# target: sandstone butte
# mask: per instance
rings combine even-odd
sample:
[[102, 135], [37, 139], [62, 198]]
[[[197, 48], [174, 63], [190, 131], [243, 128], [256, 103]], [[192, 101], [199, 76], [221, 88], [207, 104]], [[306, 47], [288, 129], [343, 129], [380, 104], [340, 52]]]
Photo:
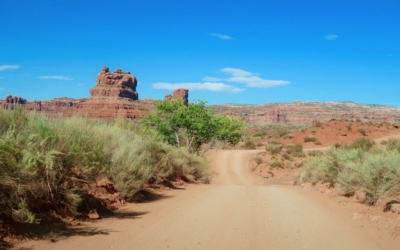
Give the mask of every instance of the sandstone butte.
[[[102, 67], [101, 72], [97, 75], [96, 84], [90, 91], [91, 97], [89, 98], [74, 99], [65, 97], [44, 101], [28, 101], [24, 98], [7, 95], [5, 100], [0, 100], [0, 106], [6, 109], [13, 109], [15, 105], [20, 105], [27, 110], [40, 112], [50, 117], [59, 117], [84, 116], [92, 118], [111, 118], [121, 117], [133, 119], [139, 119], [149, 112], [154, 109], [154, 100], [150, 99], [139, 100], [139, 95], [137, 91], [137, 78], [129, 72], [124, 72], [120, 69], [116, 69], [114, 73], [110, 72], [108, 67]], [[359, 119], [365, 121], [379, 122], [383, 121], [396, 122], [400, 122], [400, 109], [392, 106], [357, 104], [349, 102], [332, 102], [328, 103], [308, 102], [294, 102], [292, 103], [276, 103], [257, 105], [227, 104], [210, 106], [217, 112], [228, 115], [242, 117], [248, 124], [265, 125], [277, 125], [281, 124], [294, 125], [310, 125], [317, 121], [326, 121], [333, 118], [350, 120]], [[174, 96], [183, 99], [185, 103], [188, 103], [188, 89], [175, 89], [172, 95], [166, 94], [164, 99], [169, 100]]]

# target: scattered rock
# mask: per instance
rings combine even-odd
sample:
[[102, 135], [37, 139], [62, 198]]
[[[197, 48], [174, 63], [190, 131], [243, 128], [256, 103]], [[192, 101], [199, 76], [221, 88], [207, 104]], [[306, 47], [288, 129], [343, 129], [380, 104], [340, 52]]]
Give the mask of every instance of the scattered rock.
[[398, 204], [392, 204], [390, 208], [390, 211], [394, 213], [400, 214], [400, 203]]
[[100, 217], [96, 209], [92, 209], [92, 211], [91, 209], [88, 215], [89, 218], [94, 220], [99, 219], [100, 219]]

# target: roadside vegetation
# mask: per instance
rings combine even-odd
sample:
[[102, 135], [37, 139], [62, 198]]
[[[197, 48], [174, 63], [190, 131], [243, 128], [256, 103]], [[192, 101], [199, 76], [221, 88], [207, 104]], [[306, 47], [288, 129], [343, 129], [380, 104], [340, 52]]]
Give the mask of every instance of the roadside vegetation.
[[[191, 104], [185, 105], [182, 99], [179, 98], [168, 101], [155, 101], [155, 111], [146, 115], [142, 120], [142, 124], [147, 130], [154, 131], [167, 143], [174, 146], [183, 148], [189, 153], [194, 153], [198, 155], [202, 155], [210, 149], [214, 148], [220, 144], [224, 144], [234, 146], [241, 140], [245, 130], [244, 122], [241, 118], [227, 116], [219, 114], [215, 114], [214, 110], [205, 107], [205, 102], [198, 101]], [[250, 137], [247, 141], [251, 142]]]
[[306, 161], [301, 172], [296, 181], [296, 185], [309, 182], [314, 184], [318, 182], [328, 183], [333, 187], [338, 187], [346, 196], [350, 196], [361, 193], [363, 197], [362, 203], [372, 205], [382, 198], [400, 195], [400, 140], [395, 139], [391, 139], [382, 143], [384, 145], [378, 145], [366, 138], [362, 137], [349, 145], [337, 145], [323, 154], [315, 154]]
[[[83, 216], [90, 208], [84, 199], [88, 197], [87, 187], [100, 178], [106, 178], [111, 181], [120, 195], [128, 200], [141, 190], [146, 183], [156, 183], [168, 179], [189, 175], [195, 179], [208, 183], [211, 173], [204, 158], [192, 153], [197, 151], [202, 144], [215, 139], [230, 143], [237, 143], [239, 131], [234, 129], [242, 123], [235, 120], [231, 124], [229, 119], [211, 115], [205, 110], [200, 118], [209, 117], [213, 122], [212, 133], [204, 127], [206, 123], [201, 123], [198, 129], [193, 123], [183, 134], [179, 127], [176, 131], [180, 139], [185, 135], [191, 146], [189, 150], [179, 147], [173, 142], [170, 131], [163, 136], [159, 131], [141, 129], [141, 125], [119, 118], [114, 121], [96, 120], [76, 117], [52, 119], [30, 112], [26, 112], [18, 107], [12, 111], [0, 109], [0, 226], [9, 223], [40, 223], [40, 214], [52, 211], [68, 216], [76, 217]], [[185, 119], [181, 124], [185, 125], [191, 122]], [[0, 241], [5, 236], [0, 233]]]

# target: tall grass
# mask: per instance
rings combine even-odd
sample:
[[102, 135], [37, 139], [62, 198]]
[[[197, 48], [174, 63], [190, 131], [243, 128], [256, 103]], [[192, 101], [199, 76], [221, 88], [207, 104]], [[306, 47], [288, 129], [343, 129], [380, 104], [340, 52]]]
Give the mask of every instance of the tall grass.
[[313, 183], [322, 182], [326, 182], [341, 189], [345, 195], [349, 196], [353, 195], [356, 191], [360, 191], [366, 194], [365, 204], [375, 204], [380, 198], [395, 195], [400, 195], [400, 153], [399, 149], [400, 141], [390, 138], [390, 142], [383, 146], [374, 145], [369, 141], [363, 140], [359, 140], [347, 147], [332, 148], [325, 154], [321, 156], [311, 157], [305, 164], [302, 171], [295, 182], [298, 184], [309, 182]]
[[0, 110], [0, 220], [7, 221], [32, 222], [36, 220], [34, 214], [51, 210], [60, 210], [75, 216], [79, 214], [78, 208], [82, 201], [84, 186], [102, 176], [110, 178], [121, 195], [128, 197], [139, 191], [150, 178], [189, 174], [205, 181], [210, 177], [210, 171], [202, 158], [187, 153], [163, 143], [156, 136], [149, 134], [143, 135], [126, 128], [133, 128], [118, 120], [114, 123], [98, 120], [91, 120], [83, 118], [52, 119], [33, 113], [28, 114], [18, 108], [13, 111]]

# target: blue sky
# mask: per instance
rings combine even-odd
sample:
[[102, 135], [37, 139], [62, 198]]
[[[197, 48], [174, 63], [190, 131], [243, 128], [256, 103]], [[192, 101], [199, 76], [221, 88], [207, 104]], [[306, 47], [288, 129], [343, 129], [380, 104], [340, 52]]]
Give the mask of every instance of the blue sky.
[[0, 0], [0, 99], [7, 94], [21, 96], [29, 100], [44, 100], [59, 97], [90, 97], [89, 91], [95, 84], [96, 76], [102, 66], [108, 66], [112, 72], [118, 68], [133, 73], [139, 81], [138, 90], [140, 99], [147, 98], [161, 99], [174, 88], [183, 87], [190, 89], [189, 100], [203, 99], [210, 104], [234, 103], [258, 104], [275, 102], [310, 101], [343, 101], [400, 106], [400, 0], [319, 0], [241, 1], [201, 0], [181, 1], [172, 0], [120, 1], [34, 0]]

